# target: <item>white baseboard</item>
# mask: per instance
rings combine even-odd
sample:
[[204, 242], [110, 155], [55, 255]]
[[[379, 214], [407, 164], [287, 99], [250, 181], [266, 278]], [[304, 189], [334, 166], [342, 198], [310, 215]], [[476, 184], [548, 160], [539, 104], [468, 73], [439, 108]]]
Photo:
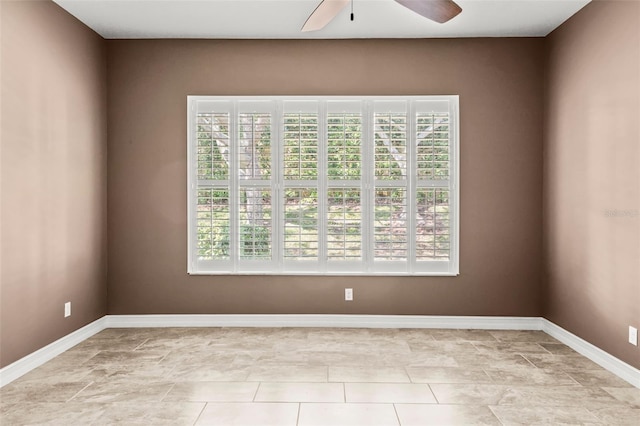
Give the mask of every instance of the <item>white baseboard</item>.
[[61, 338], [5, 367], [0, 370], [0, 388], [38, 367], [62, 353], [92, 336], [105, 329], [106, 317], [103, 317]]
[[5, 367], [0, 370], [0, 387], [4, 386], [81, 342], [106, 328], [215, 327], [329, 327], [352, 328], [428, 328], [506, 330], [541, 330], [613, 373], [640, 389], [640, 371], [549, 321], [539, 317], [426, 316], [380, 315], [324, 315], [320, 314], [282, 315], [257, 314], [239, 315], [107, 315], [80, 329]]
[[489, 317], [467, 316], [425, 316], [391, 315], [355, 315], [289, 314], [244, 314], [233, 315], [107, 315], [106, 328], [168, 327], [329, 327], [352, 328], [430, 328], [465, 329], [541, 330], [540, 317]]
[[544, 318], [540, 318], [543, 331], [571, 348], [582, 355], [636, 387], [640, 389], [640, 370], [632, 366], [613, 356], [592, 344], [573, 334], [552, 322]]

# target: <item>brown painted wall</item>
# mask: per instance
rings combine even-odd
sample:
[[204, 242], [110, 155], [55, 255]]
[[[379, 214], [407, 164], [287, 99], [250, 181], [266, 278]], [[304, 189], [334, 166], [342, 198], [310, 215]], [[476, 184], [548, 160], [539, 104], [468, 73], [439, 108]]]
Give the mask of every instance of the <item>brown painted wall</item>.
[[640, 349], [627, 343], [628, 325], [640, 326], [640, 2], [593, 2], [548, 37], [549, 58], [546, 115], [544, 232], [545, 236], [545, 317], [635, 367], [640, 368]]
[[[542, 128], [544, 39], [442, 39], [438, 40], [394, 40], [286, 41], [144, 40], [108, 41], [108, 141], [109, 314], [189, 313], [332, 313], [537, 316], [541, 314], [540, 286], [542, 259]], [[461, 274], [457, 277], [422, 278], [395, 277], [187, 276], [186, 179], [186, 96], [193, 95], [329, 95], [460, 94], [461, 126]], [[343, 302], [344, 286], [354, 287], [355, 302]]]
[[[0, 367], [5, 366], [104, 315], [106, 311], [106, 50], [104, 40], [51, 2], [11, 2], [2, 0], [1, 5], [1, 108], [2, 113], [1, 140], [1, 204]], [[66, 301], [72, 301], [72, 316], [65, 320], [63, 306]]]

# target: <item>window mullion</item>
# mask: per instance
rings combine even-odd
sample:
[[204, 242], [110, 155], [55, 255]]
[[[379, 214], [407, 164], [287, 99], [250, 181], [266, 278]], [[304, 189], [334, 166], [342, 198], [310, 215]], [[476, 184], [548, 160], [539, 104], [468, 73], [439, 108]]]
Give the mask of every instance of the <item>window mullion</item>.
[[187, 154], [188, 168], [187, 191], [188, 195], [188, 220], [190, 224], [188, 228], [188, 272], [193, 273], [198, 270], [196, 261], [197, 257], [197, 173], [198, 167], [197, 154], [197, 134], [196, 123], [197, 121], [196, 100], [188, 100], [188, 150]]
[[410, 102], [409, 105], [406, 128], [407, 136], [407, 177], [406, 181], [407, 187], [407, 227], [408, 244], [407, 251], [407, 267], [408, 273], [412, 274], [415, 272], [416, 260], [415, 252], [416, 242], [416, 201], [417, 197], [416, 190], [416, 181], [417, 173], [415, 157], [416, 157], [416, 123], [414, 102]]
[[282, 130], [284, 125], [282, 105], [282, 101], [276, 101], [274, 104], [274, 116], [272, 121], [271, 162], [272, 202], [272, 211], [274, 212], [272, 220], [272, 270], [275, 272], [282, 272], [283, 262], [283, 245], [284, 233], [283, 220], [284, 214], [282, 205], [283, 193], [283, 162], [281, 156], [284, 151], [283, 147], [284, 139]]
[[449, 177], [450, 209], [449, 213], [451, 234], [450, 243], [450, 272], [459, 273], [459, 238], [460, 216], [460, 195], [459, 168], [460, 164], [459, 151], [460, 149], [459, 144], [460, 140], [459, 131], [459, 104], [451, 102], [449, 108], [449, 141], [450, 153], [449, 164], [450, 168]]
[[328, 217], [326, 212], [327, 206], [327, 187], [328, 181], [327, 158], [328, 154], [327, 141], [327, 104], [325, 100], [318, 103], [318, 144], [317, 167], [318, 173], [317, 178], [318, 204], [318, 256], [319, 270], [324, 273], [327, 267], [327, 238]]
[[231, 265], [231, 269], [233, 273], [238, 273], [239, 247], [239, 202], [240, 198], [238, 157], [237, 150], [239, 134], [238, 129], [238, 113], [237, 101], [233, 101], [229, 121], [230, 140], [229, 147], [230, 158], [229, 171], [229, 187], [230, 185], [229, 198], [230, 221], [229, 228], [229, 249]]
[[370, 101], [363, 101], [362, 116], [362, 198], [361, 202], [362, 214], [362, 246], [363, 266], [364, 272], [370, 273], [372, 271], [373, 259], [373, 225], [373, 202], [374, 198], [373, 193], [373, 181], [374, 162], [373, 158], [374, 146], [373, 120], [372, 117], [373, 111]]

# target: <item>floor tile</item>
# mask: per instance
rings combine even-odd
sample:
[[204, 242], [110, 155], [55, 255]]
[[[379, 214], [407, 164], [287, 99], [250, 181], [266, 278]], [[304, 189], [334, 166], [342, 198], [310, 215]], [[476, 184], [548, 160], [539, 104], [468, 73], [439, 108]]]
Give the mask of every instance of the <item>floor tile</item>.
[[534, 353], [549, 354], [551, 353], [538, 343], [534, 342], [474, 342], [473, 345], [481, 352], [517, 353], [522, 354], [530, 354]]
[[343, 403], [339, 404], [331, 403], [322, 404], [314, 403], [301, 403], [298, 426], [361, 426], [365, 425], [370, 426], [398, 426], [399, 424], [393, 404], [359, 404]]
[[296, 426], [298, 416], [299, 404], [295, 403], [208, 403], [197, 421], [196, 425], [237, 426]]
[[78, 363], [69, 364], [56, 362], [49, 362], [31, 371], [20, 378], [20, 383], [25, 383], [31, 381], [37, 382], [41, 384], [47, 383], [53, 385], [60, 382], [62, 376], [66, 382], [84, 382], [88, 383], [94, 380], [88, 377], [92, 370]]
[[253, 401], [255, 395], [258, 387], [258, 383], [250, 382], [179, 382], [171, 389], [163, 400], [163, 402], [179, 402], [183, 401], [198, 402], [248, 402]]
[[342, 383], [293, 383], [271, 382], [261, 382], [255, 397], [255, 401], [260, 402], [344, 402], [344, 387]]
[[394, 332], [394, 339], [400, 339], [406, 341], [412, 340], [417, 341], [436, 341], [430, 333], [430, 329], [399, 329]]
[[498, 340], [504, 342], [524, 342], [547, 343], [559, 343], [556, 339], [541, 331], [532, 331], [510, 330], [491, 330], [488, 332]]
[[410, 367], [460, 367], [455, 357], [454, 353], [449, 353], [445, 354], [426, 351], [417, 351], [412, 352], [411, 357], [404, 364]]
[[48, 381], [43, 383], [32, 381], [25, 382], [17, 381], [0, 388], [0, 400], [3, 404], [16, 403], [37, 403], [66, 402], [91, 384], [91, 382], [63, 382], [53, 383]]
[[620, 401], [624, 402], [630, 405], [631, 407], [640, 409], [640, 388], [630, 387], [619, 388], [617, 387], [603, 387], [602, 389], [611, 395], [616, 399]]
[[99, 403], [130, 402], [128, 403], [147, 403], [160, 402], [171, 388], [173, 387], [173, 383], [165, 382], [128, 381], [116, 382], [107, 381], [103, 382], [93, 382], [77, 394], [73, 399], [74, 402]]
[[483, 369], [474, 369], [463, 367], [450, 368], [446, 367], [407, 367], [406, 370], [410, 378], [413, 383], [492, 383], [491, 379]]
[[430, 405], [424, 404], [397, 404], [395, 405], [401, 426], [444, 426], [491, 425], [501, 426], [500, 422], [487, 406], [434, 404]]
[[503, 353], [495, 351], [490, 352], [476, 353], [467, 353], [453, 354], [457, 367], [477, 369], [491, 368], [495, 369], [506, 368], [516, 368], [521, 367], [525, 368], [530, 367], [533, 365], [528, 359], [517, 353]]
[[408, 343], [412, 353], [421, 352], [426, 352], [435, 355], [454, 355], [460, 353], [473, 353], [478, 352], [472, 342], [460, 341], [453, 341], [409, 340]]
[[393, 383], [410, 383], [409, 377], [404, 369], [400, 367], [353, 367], [331, 366], [329, 369], [329, 382], [353, 382], [372, 383], [376, 382]]
[[490, 341], [494, 342], [498, 340], [488, 331], [484, 330], [475, 330], [458, 329], [454, 330], [431, 330], [430, 335], [437, 341], [456, 341], [463, 342]]
[[613, 374], [603, 369], [597, 370], [569, 371], [568, 374], [579, 383], [585, 386], [617, 387], [631, 387], [631, 384]]
[[593, 414], [583, 407], [558, 407], [536, 406], [491, 406], [490, 408], [503, 425], [574, 425], [597, 424], [601, 421]]
[[541, 369], [531, 366], [527, 368], [491, 369], [485, 370], [489, 377], [496, 383], [507, 385], [538, 385], [565, 386], [578, 385], [578, 382], [568, 375], [567, 373], [550, 370]]
[[385, 352], [381, 353], [374, 351], [364, 353], [334, 352], [306, 352], [303, 361], [309, 365], [343, 366], [344, 367], [360, 367], [364, 365], [368, 366], [389, 367], [408, 364], [415, 357], [411, 353]]
[[437, 400], [441, 404], [456, 404], [479, 405], [497, 405], [506, 398], [511, 397], [512, 391], [510, 387], [502, 385], [482, 384], [431, 384], [430, 386]]
[[105, 409], [103, 414], [92, 423], [96, 425], [168, 425], [187, 425], [192, 426], [201, 414], [206, 403], [184, 402], [178, 403], [133, 404], [127, 403], [105, 404]]
[[172, 369], [166, 376], [168, 380], [192, 382], [195, 381], [224, 381], [228, 382], [235, 381], [244, 381], [248, 378], [250, 371], [249, 367], [233, 367], [211, 366], [204, 365], [196, 366], [187, 366], [181, 365]]
[[638, 426], [640, 418], [640, 408], [614, 407], [604, 407], [589, 407], [588, 410], [596, 416], [604, 425], [627, 426]]
[[92, 381], [140, 381], [151, 382], [174, 381], [169, 376], [175, 365], [151, 363], [143, 363], [134, 365], [126, 364], [106, 364], [93, 366], [90, 371], [84, 378]]
[[226, 367], [232, 364], [238, 356], [238, 353], [226, 352], [220, 352], [198, 351], [186, 350], [182, 348], [173, 348], [160, 362], [160, 364], [168, 364], [174, 367], [179, 367], [188, 368], [205, 366], [216, 367]]
[[564, 407], [574, 406], [575, 407], [601, 407], [624, 406], [625, 404], [617, 400], [600, 388], [596, 387], [572, 386], [513, 386], [505, 397], [496, 404], [490, 405], [529, 405], [553, 407], [559, 406]]
[[308, 366], [286, 365], [259, 365], [261, 366], [252, 367], [246, 381], [284, 382], [327, 382], [327, 366]]
[[371, 383], [345, 383], [345, 394], [346, 402], [357, 403], [437, 403], [428, 385], [422, 384]]
[[147, 365], [151, 363], [159, 363], [170, 351], [157, 352], [155, 351], [149, 351], [137, 352], [133, 350], [129, 351], [117, 351], [111, 350], [109, 351], [101, 351], [84, 363], [83, 365], [94, 367], [98, 366], [99, 367], [107, 365]]
[[602, 369], [599, 365], [590, 360], [585, 357], [578, 355], [546, 354], [538, 353], [539, 354], [528, 353], [523, 356], [535, 366], [539, 368], [552, 369], [560, 371], [570, 371], [593, 370]]
[[570, 355], [574, 356], [579, 354], [572, 349], [565, 345], [561, 343], [546, 343], [540, 342], [542, 343], [538, 343], [549, 352], [553, 354]]
[[34, 403], [27, 402], [18, 404], [6, 412], [2, 413], [0, 420], [0, 424], [8, 426], [12, 425], [78, 425], [95, 424], [104, 412], [106, 407], [104, 404], [66, 403]]

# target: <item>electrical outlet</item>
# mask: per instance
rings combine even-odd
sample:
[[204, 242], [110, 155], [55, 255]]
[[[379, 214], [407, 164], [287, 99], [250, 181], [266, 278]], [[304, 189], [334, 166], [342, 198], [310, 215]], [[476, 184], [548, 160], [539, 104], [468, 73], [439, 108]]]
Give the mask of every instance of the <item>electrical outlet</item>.
[[66, 302], [64, 306], [64, 316], [65, 318], [71, 316], [71, 302]]
[[345, 301], [353, 301], [353, 289], [351, 288], [345, 288]]
[[628, 339], [630, 344], [637, 346], [638, 344], [638, 331], [635, 327], [629, 326], [629, 334]]

